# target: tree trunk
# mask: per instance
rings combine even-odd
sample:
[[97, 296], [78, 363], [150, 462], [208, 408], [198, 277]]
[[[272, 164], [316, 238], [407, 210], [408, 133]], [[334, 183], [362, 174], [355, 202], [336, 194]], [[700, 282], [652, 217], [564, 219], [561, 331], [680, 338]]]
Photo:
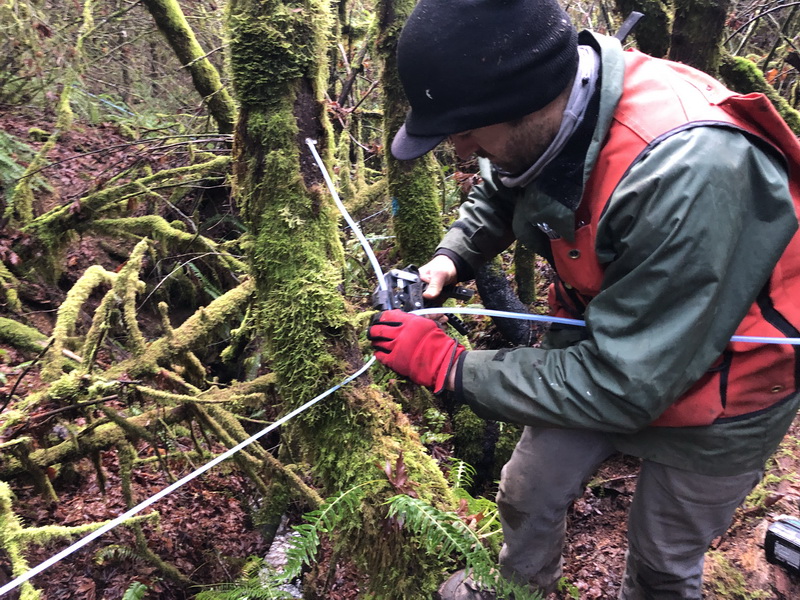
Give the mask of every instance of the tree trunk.
[[442, 235], [439, 202], [441, 195], [439, 188], [440, 175], [437, 163], [431, 153], [412, 161], [397, 161], [389, 150], [393, 136], [403, 123], [408, 108], [396, 69], [396, 45], [402, 26], [415, 4], [414, 0], [382, 0], [379, 4], [379, 31], [378, 49], [383, 61], [382, 84], [384, 92], [384, 144], [387, 168], [388, 187], [393, 209], [393, 224], [400, 256], [407, 263], [422, 264], [430, 259]]
[[[309, 400], [357, 369], [363, 363], [351, 317], [340, 292], [343, 256], [335, 214], [320, 173], [304, 143], [308, 137], [318, 141], [322, 156], [330, 156], [331, 135], [321, 101], [329, 17], [327, 1], [313, 0], [302, 4], [276, 0], [233, 0], [229, 8], [229, 31], [234, 89], [241, 108], [234, 138], [234, 190], [253, 239], [250, 254], [257, 291], [258, 312], [277, 384], [278, 397], [286, 411]], [[440, 504], [450, 502], [449, 491], [439, 470], [396, 405], [363, 378], [283, 427], [281, 453], [285, 461], [304, 464], [323, 494], [329, 496], [369, 480], [383, 479], [376, 464], [395, 463], [400, 452], [421, 497]], [[438, 577], [437, 559], [417, 556], [401, 531], [385, 527], [385, 509], [382, 502], [392, 491], [388, 481], [381, 485], [379, 497], [368, 498], [356, 516], [336, 534], [349, 556], [368, 576], [364, 586], [377, 598], [421, 598], [432, 590]]]
[[627, 17], [633, 11], [641, 12], [645, 16], [635, 27], [632, 34], [636, 41], [638, 48], [645, 53], [660, 58], [666, 56], [669, 50], [672, 27], [672, 3], [668, 0], [617, 0], [617, 8], [623, 17]]
[[211, 62], [205, 56], [206, 54], [199, 44], [184, 14], [176, 0], [142, 0], [153, 17], [157, 26], [164, 36], [182, 64], [191, 74], [195, 88], [199, 92], [211, 115], [217, 123], [219, 131], [223, 133], [231, 133], [235, 122], [235, 106], [229, 93], [223, 86], [218, 72]]
[[674, 22], [672, 28], [671, 44], [668, 59], [687, 64], [714, 76], [718, 74], [723, 31], [727, 15], [731, 4], [730, 0], [676, 0]]

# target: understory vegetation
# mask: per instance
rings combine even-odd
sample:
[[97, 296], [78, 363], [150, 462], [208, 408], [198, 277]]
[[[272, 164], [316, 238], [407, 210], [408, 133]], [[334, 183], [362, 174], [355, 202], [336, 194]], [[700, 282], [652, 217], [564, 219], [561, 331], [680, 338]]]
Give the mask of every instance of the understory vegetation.
[[[513, 425], [486, 422], [377, 366], [337, 388], [371, 358], [365, 334], [377, 278], [355, 234], [342, 220], [305, 141], [313, 139], [345, 204], [386, 270], [425, 262], [479, 174], [473, 161], [459, 161], [447, 145], [412, 165], [398, 164], [385, 151], [406, 110], [393, 67], [394, 43], [414, 0], [128, 1], [0, 0], [0, 529], [0, 587], [240, 444], [241, 450], [8, 593], [22, 600], [320, 598], [428, 599], [448, 573], [466, 567], [507, 597], [534, 598], [494, 570], [503, 538], [493, 500], [501, 470], [521, 431]], [[713, 37], [714, 47], [696, 59], [741, 91], [766, 90], [794, 131], [800, 133], [800, 8], [796, 2], [726, 3]], [[709, 561], [709, 598], [784, 598], [797, 591], [794, 578], [767, 565], [758, 546], [763, 527], [776, 513], [798, 513], [797, 444], [794, 430], [770, 466], [769, 476], [743, 509], [729, 538], [720, 541]], [[574, 506], [561, 598], [611, 598], [618, 588], [624, 552], [624, 519], [637, 462], [617, 456]], [[621, 2], [569, 3], [577, 27], [613, 33], [634, 8], [649, 15], [627, 43], [660, 55], [682, 52], [692, 15], [709, 25], [698, 3]], [[549, 273], [544, 261], [522, 247], [510, 249], [478, 278], [474, 306], [503, 304], [489, 289], [509, 289], [523, 311], [542, 312]], [[462, 341], [475, 349], [536, 343], [537, 329], [517, 330], [476, 316]], [[332, 388], [333, 392], [278, 427], [276, 421]]]

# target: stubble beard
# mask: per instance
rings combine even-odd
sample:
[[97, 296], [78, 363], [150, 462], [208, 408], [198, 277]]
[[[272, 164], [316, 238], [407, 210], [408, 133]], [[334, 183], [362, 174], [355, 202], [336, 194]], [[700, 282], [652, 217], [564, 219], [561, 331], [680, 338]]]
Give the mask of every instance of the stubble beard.
[[525, 117], [513, 128], [503, 149], [503, 155], [494, 157], [492, 162], [504, 172], [510, 175], [519, 175], [528, 169], [543, 155], [554, 139], [560, 126], [560, 119], [545, 118], [535, 113]]

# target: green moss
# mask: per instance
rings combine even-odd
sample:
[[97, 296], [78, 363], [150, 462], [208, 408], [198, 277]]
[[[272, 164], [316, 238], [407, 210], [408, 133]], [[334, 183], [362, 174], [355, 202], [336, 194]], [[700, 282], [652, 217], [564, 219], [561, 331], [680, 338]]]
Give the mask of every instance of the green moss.
[[[331, 155], [330, 129], [321, 106], [325, 45], [320, 43], [325, 32], [327, 2], [263, 2], [235, 1], [230, 4], [231, 46], [235, 88], [241, 103], [242, 119], [235, 142], [235, 192], [252, 237], [249, 255], [257, 290], [255, 321], [266, 340], [269, 365], [276, 375], [276, 392], [284, 410], [300, 405], [343, 379], [359, 362], [355, 332], [340, 292], [343, 252], [339, 241], [338, 216], [302, 141], [308, 136], [319, 140], [319, 152], [325, 159]], [[381, 392], [356, 382], [282, 428], [282, 459], [312, 466], [314, 481], [327, 496], [380, 476], [384, 463], [395, 464], [400, 453], [419, 494], [440, 505], [450, 503], [448, 488], [435, 462], [426, 453], [404, 415]], [[388, 531], [384, 526], [386, 510], [382, 502], [393, 492], [387, 484], [382, 493], [365, 503], [363, 512], [335, 533], [335, 540], [370, 576], [368, 597], [418, 598], [433, 590], [441, 563], [436, 557], [420, 557], [402, 531]]]
[[51, 133], [37, 127], [31, 127], [28, 131], [28, 135], [31, 140], [38, 142], [45, 142]]
[[746, 509], [753, 509], [760, 508], [764, 509], [768, 507], [767, 502], [770, 497], [774, 495], [776, 486], [783, 481], [795, 482], [798, 476], [793, 473], [786, 473], [782, 475], [778, 475], [773, 472], [769, 472], [764, 477], [748, 496], [743, 504]]
[[317, 2], [282, 2], [275, 0], [265, 0], [257, 8], [247, 1], [231, 2], [228, 22], [231, 41], [231, 69], [235, 92], [241, 103], [248, 106], [266, 106], [280, 101], [289, 93], [291, 85], [299, 78], [310, 76], [319, 56], [320, 35], [328, 31], [326, 10]]
[[510, 457], [521, 433], [521, 428], [510, 424], [485, 421], [473, 413], [468, 407], [464, 406], [456, 412], [453, 418], [453, 440], [456, 456], [475, 468], [478, 475], [475, 479], [476, 492], [482, 492], [485, 486], [491, 487], [495, 481], [499, 479], [501, 470]]
[[720, 69], [720, 74], [726, 84], [736, 91], [744, 94], [754, 92], [764, 93], [776, 108], [779, 113], [796, 135], [800, 136], [800, 112], [794, 109], [765, 79], [763, 73], [754, 62], [744, 58], [733, 56], [729, 54], [723, 54]]
[[[388, 192], [392, 202], [394, 232], [396, 236], [401, 259], [405, 263], [423, 264], [429, 260], [442, 237], [440, 171], [432, 152], [414, 161], [399, 161], [387, 153]], [[383, 23], [378, 45], [383, 63], [382, 80], [384, 92], [384, 147], [389, 148], [394, 135], [404, 122], [408, 108], [396, 68], [396, 40], [405, 18], [413, 9], [414, 1], [392, 2], [386, 13], [393, 15], [393, 21]]]
[[[0, 545], [7, 555], [11, 565], [13, 577], [18, 577], [29, 570], [29, 566], [23, 555], [23, 546], [18, 539], [19, 533], [23, 530], [19, 517], [13, 512], [13, 492], [6, 482], [0, 480]], [[24, 582], [20, 587], [20, 600], [39, 600], [41, 593], [28, 582]]]
[[66, 360], [62, 355], [62, 350], [68, 346], [67, 340], [74, 332], [80, 313], [84, 308], [89, 297], [98, 286], [112, 284], [117, 279], [117, 274], [109, 272], [99, 265], [94, 265], [89, 267], [73, 286], [59, 308], [56, 322], [53, 332], [53, 346], [48, 359], [42, 371], [42, 378], [46, 381], [52, 381], [61, 376]]
[[706, 558], [707, 565], [705, 571], [706, 575], [704, 587], [709, 588], [715, 593], [716, 597], [731, 600], [757, 600], [770, 598], [771, 594], [764, 590], [749, 590], [746, 580], [740, 568], [731, 562], [720, 552], [712, 550], [707, 553]]
[[0, 340], [18, 349], [33, 352], [39, 352], [45, 347], [47, 339], [45, 335], [33, 328], [8, 318], [0, 317]]
[[7, 409], [3, 411], [3, 418], [0, 424], [0, 434], [4, 434], [8, 430], [13, 430], [18, 425], [27, 420], [28, 416], [25, 411], [16, 409]]
[[[127, 200], [147, 192], [153, 185], [174, 185], [187, 179], [219, 172], [224, 172], [230, 164], [230, 156], [219, 156], [205, 162], [160, 171], [121, 185], [107, 188], [79, 199], [80, 210], [75, 210], [74, 205], [60, 206], [36, 218], [24, 227], [24, 231], [35, 236], [53, 253], [68, 244], [77, 231], [91, 223], [94, 227], [95, 219], [87, 220], [84, 215], [94, 213], [97, 219], [109, 211], [117, 211], [121, 203], [126, 204]], [[57, 265], [53, 265], [56, 276], [60, 271]]]
[[441, 238], [443, 231], [441, 220], [439, 174], [439, 170], [434, 157], [431, 153], [414, 161], [398, 161], [392, 158], [388, 158], [388, 190], [392, 201], [393, 217], [393, 226], [403, 263], [420, 265], [430, 260]]
[[271, 543], [281, 523], [282, 518], [286, 513], [291, 497], [290, 491], [288, 485], [284, 482], [277, 479], [270, 484], [270, 491], [262, 505], [253, 513], [252, 517], [254, 526], [261, 531], [262, 535], [267, 543]]
[[191, 74], [195, 87], [207, 105], [212, 116], [216, 121], [221, 132], [230, 133], [233, 129], [236, 111], [233, 100], [222, 82], [218, 72], [207, 56], [206, 52], [200, 45], [177, 0], [143, 0], [159, 29], [165, 37], [180, 61]]
[[47, 390], [47, 395], [52, 399], [70, 401], [77, 399], [84, 391], [88, 382], [76, 371], [64, 375], [51, 383]]

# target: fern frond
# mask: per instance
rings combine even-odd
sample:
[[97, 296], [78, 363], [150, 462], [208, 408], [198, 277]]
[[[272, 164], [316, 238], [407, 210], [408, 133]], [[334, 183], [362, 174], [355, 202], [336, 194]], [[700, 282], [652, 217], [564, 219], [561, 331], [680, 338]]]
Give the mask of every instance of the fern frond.
[[197, 266], [192, 263], [187, 263], [187, 268], [203, 284], [203, 288], [209, 296], [216, 300], [218, 298], [223, 294], [200, 270]]
[[459, 500], [466, 500], [469, 514], [482, 514], [483, 517], [478, 524], [477, 534], [481, 538], [501, 533], [501, 527], [496, 503], [489, 499], [482, 497], [475, 498], [463, 489], [453, 489], [453, 495]]
[[307, 523], [297, 525], [292, 528], [298, 534], [292, 538], [286, 553], [287, 562], [283, 570], [272, 580], [273, 584], [278, 585], [294, 580], [299, 577], [304, 566], [312, 563], [317, 553], [320, 543], [320, 534], [332, 533], [342, 523], [350, 519], [359, 511], [366, 486], [382, 482], [378, 480], [371, 480], [353, 487], [332, 498], [327, 499], [319, 509], [306, 514], [304, 517]]
[[223, 584], [215, 589], [205, 590], [199, 593], [195, 596], [195, 600], [289, 600], [295, 597], [289, 593], [270, 587], [265, 587], [263, 583], [259, 577], [240, 582], [229, 584]]
[[530, 591], [528, 587], [513, 583], [503, 578], [496, 569], [496, 558], [482, 543], [477, 533], [471, 529], [453, 511], [443, 511], [419, 499], [403, 495], [398, 495], [388, 500], [389, 516], [397, 519], [403, 526], [416, 535], [424, 550], [440, 557], [459, 555], [464, 562], [467, 569], [479, 583], [494, 590], [498, 598], [507, 598], [512, 597], [516, 600], [541, 600], [541, 596]]
[[[4, 188], [10, 190], [25, 173], [24, 163], [28, 163], [36, 155], [36, 150], [21, 140], [3, 131], [0, 131], [0, 193]], [[43, 179], [38, 175], [34, 177], [32, 188], [44, 189], [48, 187]]]
[[148, 586], [138, 581], [134, 581], [127, 589], [123, 595], [122, 600], [143, 600], [148, 590]]
[[450, 459], [451, 464], [448, 474], [448, 481], [453, 488], [462, 489], [467, 489], [472, 485], [476, 471], [472, 466], [460, 459], [454, 457]]
[[134, 549], [125, 545], [115, 544], [111, 544], [100, 549], [96, 552], [93, 558], [94, 562], [99, 565], [104, 565], [110, 562], [121, 562], [126, 561], [147, 560], [145, 556]]
[[475, 532], [465, 525], [456, 513], [448, 511], [442, 511], [422, 500], [405, 495], [398, 495], [388, 500], [389, 516], [398, 519], [405, 528], [417, 535], [425, 550], [440, 557], [446, 557], [458, 553], [466, 559], [468, 567], [472, 561], [494, 564], [494, 559], [480, 542]]
[[266, 569], [264, 557], [250, 555], [246, 560], [241, 572], [244, 579], [249, 579], [259, 575], [265, 567]]
[[263, 558], [250, 555], [242, 569], [241, 576], [236, 582], [230, 583], [215, 584], [208, 589], [202, 591], [195, 596], [195, 600], [287, 600], [297, 597], [277, 586], [273, 585], [271, 581], [274, 577]]

